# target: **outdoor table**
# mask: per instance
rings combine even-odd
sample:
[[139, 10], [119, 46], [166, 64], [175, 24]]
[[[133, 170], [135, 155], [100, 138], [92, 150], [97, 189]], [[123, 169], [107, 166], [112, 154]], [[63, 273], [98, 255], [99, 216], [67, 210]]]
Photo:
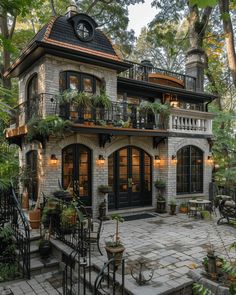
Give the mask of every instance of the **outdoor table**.
[[198, 199], [194, 200], [193, 199], [188, 201], [188, 211], [189, 217], [192, 213], [195, 216], [197, 216], [197, 212], [205, 211], [209, 211], [211, 214], [212, 208], [212, 204], [210, 200]]

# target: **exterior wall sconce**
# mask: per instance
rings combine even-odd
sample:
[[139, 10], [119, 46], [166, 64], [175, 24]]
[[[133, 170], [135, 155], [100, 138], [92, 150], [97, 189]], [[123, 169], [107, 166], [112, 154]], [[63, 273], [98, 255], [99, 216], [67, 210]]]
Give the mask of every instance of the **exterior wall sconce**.
[[170, 101], [170, 105], [175, 108], [178, 108], [179, 106], [179, 102], [177, 98], [177, 95], [173, 94], [174, 95], [171, 95]]
[[171, 159], [173, 164], [177, 164], [177, 156], [176, 155], [172, 155], [172, 158]]
[[154, 163], [155, 165], [159, 165], [161, 161], [160, 157], [157, 155], [155, 155]]
[[105, 157], [104, 159], [103, 155], [99, 155], [97, 162], [97, 164], [102, 165], [105, 163]]
[[51, 154], [50, 160], [50, 164], [53, 165], [57, 165], [58, 164], [58, 160], [55, 154]]
[[207, 161], [211, 166], [214, 162], [212, 155], [208, 155]]

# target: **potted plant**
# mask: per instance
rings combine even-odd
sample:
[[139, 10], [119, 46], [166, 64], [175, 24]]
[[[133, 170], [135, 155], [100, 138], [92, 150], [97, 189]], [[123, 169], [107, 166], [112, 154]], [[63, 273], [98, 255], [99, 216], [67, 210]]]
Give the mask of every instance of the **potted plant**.
[[62, 210], [61, 217], [61, 221], [62, 225], [75, 225], [77, 221], [77, 213], [75, 207], [73, 205], [69, 205], [71, 206], [66, 207]]
[[98, 190], [99, 192], [105, 194], [113, 192], [112, 191], [112, 187], [107, 185], [100, 185], [99, 187], [98, 185]]
[[98, 107], [102, 109], [109, 109], [107, 110], [111, 109], [112, 105], [112, 103], [105, 91], [106, 90], [101, 90], [101, 93], [98, 95], [92, 97], [92, 102], [93, 106]]
[[182, 213], [188, 213], [188, 204], [185, 202], [181, 202], [179, 206], [179, 212]]
[[161, 189], [160, 190], [165, 188], [166, 187], [166, 183], [162, 180], [160, 179], [156, 179], [156, 182], [155, 180], [154, 184], [157, 189]]
[[176, 206], [177, 208], [176, 200], [172, 199], [169, 204], [170, 208], [170, 214], [172, 215], [176, 215]]
[[59, 202], [59, 200], [53, 197], [49, 197], [51, 198], [48, 198], [46, 204], [43, 209], [41, 221], [44, 227], [44, 229], [49, 229], [50, 226], [50, 232], [54, 231], [53, 232], [57, 229], [59, 224], [60, 224], [60, 216], [61, 210]]
[[50, 240], [50, 228], [49, 230], [45, 232], [44, 237], [40, 240], [39, 245], [39, 252], [41, 259], [43, 259], [44, 260], [49, 258], [51, 254], [52, 250], [52, 246]]
[[102, 220], [106, 220], [106, 207], [107, 209], [106, 199], [104, 199], [99, 205], [99, 219]]
[[166, 205], [166, 201], [164, 197], [160, 194], [158, 194], [157, 201], [157, 207], [156, 212], [159, 213], [166, 213], [166, 209], [165, 211]]
[[118, 268], [119, 264], [120, 265], [123, 255], [123, 253], [125, 249], [121, 242], [119, 235], [119, 223], [124, 221], [124, 220], [120, 215], [116, 214], [115, 214], [111, 216], [112, 220], [115, 220], [116, 222], [116, 228], [114, 236], [111, 236], [114, 238], [110, 241], [106, 241], [106, 245], [105, 248], [107, 253], [108, 259], [109, 260], [112, 258], [116, 259], [115, 260], [115, 268]]

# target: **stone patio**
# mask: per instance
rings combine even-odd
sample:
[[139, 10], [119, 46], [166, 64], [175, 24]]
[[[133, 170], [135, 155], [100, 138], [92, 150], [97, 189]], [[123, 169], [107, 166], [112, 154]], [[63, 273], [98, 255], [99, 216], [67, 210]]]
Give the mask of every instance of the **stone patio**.
[[[214, 222], [191, 218], [184, 214], [179, 214], [175, 216], [171, 216], [167, 214], [161, 215], [154, 214], [153, 218], [144, 219], [131, 221], [127, 221], [120, 225], [120, 236], [126, 248], [126, 273], [125, 280], [126, 288], [136, 295], [176, 294], [180, 294], [178, 290], [190, 285], [192, 281], [187, 275], [190, 269], [201, 267], [202, 258], [206, 255], [206, 249], [210, 242], [215, 246], [217, 254], [221, 256], [225, 256], [225, 252], [220, 235], [224, 240], [224, 244], [228, 247], [235, 239], [236, 228], [225, 225], [214, 225], [219, 215]], [[0, 283], [0, 294], [12, 294], [16, 295], [37, 294], [59, 294], [59, 290], [52, 285], [48, 279], [52, 274], [46, 274], [33, 278], [29, 281], [18, 282], [10, 284], [4, 284], [5, 290], [4, 292]], [[140, 258], [145, 259], [147, 267], [154, 268], [154, 274], [152, 279], [146, 286], [139, 287], [130, 274], [130, 269], [135, 266]], [[101, 248], [104, 254], [100, 256], [95, 246], [93, 253], [92, 262], [101, 267], [106, 259], [106, 255], [103, 246], [110, 235], [114, 234], [115, 228], [115, 224], [112, 220], [104, 222], [101, 240]], [[234, 252], [230, 253], [231, 257], [236, 257]], [[190, 294], [186, 292], [181, 294]]]

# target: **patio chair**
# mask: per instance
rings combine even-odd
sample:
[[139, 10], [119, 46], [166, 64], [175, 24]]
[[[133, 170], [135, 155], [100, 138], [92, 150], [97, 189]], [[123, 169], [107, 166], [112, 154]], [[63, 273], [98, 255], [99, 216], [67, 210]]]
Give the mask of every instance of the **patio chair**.
[[91, 224], [87, 226], [91, 227], [90, 228], [89, 237], [88, 235], [87, 241], [90, 245], [92, 244], [96, 244], [99, 252], [102, 256], [103, 255], [101, 251], [99, 243], [100, 241], [100, 236], [102, 228], [102, 220], [98, 220], [100, 221], [96, 221], [88, 222]]

